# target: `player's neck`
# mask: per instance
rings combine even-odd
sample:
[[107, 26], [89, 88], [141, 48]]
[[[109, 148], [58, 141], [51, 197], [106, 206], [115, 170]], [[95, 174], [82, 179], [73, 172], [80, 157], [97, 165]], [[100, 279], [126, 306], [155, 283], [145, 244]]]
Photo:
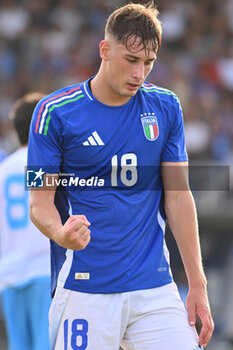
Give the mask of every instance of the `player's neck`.
[[113, 106], [120, 106], [125, 104], [129, 101], [131, 97], [125, 96], [121, 96], [115, 93], [114, 92], [109, 85], [107, 79], [105, 79], [105, 75], [100, 70], [95, 77], [91, 80], [90, 85], [91, 90], [94, 97], [100, 102], [106, 105]]

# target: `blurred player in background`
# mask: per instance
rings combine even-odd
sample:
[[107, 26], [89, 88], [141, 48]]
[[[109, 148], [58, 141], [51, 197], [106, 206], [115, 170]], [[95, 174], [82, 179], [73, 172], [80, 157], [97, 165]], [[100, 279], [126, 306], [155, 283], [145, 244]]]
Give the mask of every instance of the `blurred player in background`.
[[4, 151], [0, 149], [0, 163], [7, 155]]
[[[195, 350], [208, 343], [213, 331], [213, 324], [208, 301], [205, 276], [202, 265], [195, 206], [188, 184], [187, 175], [187, 156], [185, 148], [182, 112], [178, 98], [172, 92], [144, 82], [152, 68], [161, 42], [161, 24], [158, 18], [158, 11], [151, 5], [129, 4], [113, 12], [107, 22], [104, 39], [100, 44], [101, 65], [97, 75], [80, 84], [62, 89], [42, 99], [35, 110], [31, 126], [28, 155], [28, 168], [35, 172], [35, 180], [44, 173], [44, 183], [36, 183], [44, 189], [31, 190], [31, 218], [40, 230], [52, 240], [52, 289], [55, 293], [50, 312], [50, 332], [52, 348], [56, 350], [65, 349], [118, 350], [120, 345], [125, 349], [144, 350]], [[170, 226], [180, 250], [189, 284], [189, 293], [187, 299], [187, 311], [181, 301], [169, 267], [169, 258], [164, 238], [166, 218]], [[74, 174], [83, 180], [79, 185], [65, 187], [60, 191], [55, 191], [59, 173]], [[103, 181], [93, 189], [85, 188], [85, 180], [94, 176]], [[199, 340], [195, 330], [196, 314], [201, 317], [202, 327]], [[55, 173], [53, 190], [48, 191], [46, 187], [51, 177], [48, 173]]]
[[25, 190], [24, 176], [27, 154], [27, 148], [29, 128], [33, 110], [43, 95], [39, 93], [32, 93], [24, 96], [16, 102], [11, 114], [16, 131], [18, 135], [21, 146], [17, 151], [4, 160], [0, 165], [0, 193], [1, 203], [0, 220], [1, 224], [0, 229], [0, 285], [4, 315], [6, 326], [8, 340], [9, 350], [49, 350], [48, 323], [48, 312], [51, 301], [49, 283], [50, 285], [50, 272], [49, 243], [48, 239], [41, 234], [31, 222], [29, 216], [29, 192]]

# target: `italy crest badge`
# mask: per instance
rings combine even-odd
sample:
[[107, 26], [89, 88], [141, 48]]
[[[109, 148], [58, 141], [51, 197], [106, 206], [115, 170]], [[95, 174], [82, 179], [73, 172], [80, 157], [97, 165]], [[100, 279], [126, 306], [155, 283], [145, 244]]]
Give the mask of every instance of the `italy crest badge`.
[[145, 137], [149, 140], [151, 141], [155, 141], [158, 138], [159, 134], [159, 129], [158, 124], [157, 117], [153, 115], [149, 115], [142, 118], [141, 119], [142, 124], [144, 132]]

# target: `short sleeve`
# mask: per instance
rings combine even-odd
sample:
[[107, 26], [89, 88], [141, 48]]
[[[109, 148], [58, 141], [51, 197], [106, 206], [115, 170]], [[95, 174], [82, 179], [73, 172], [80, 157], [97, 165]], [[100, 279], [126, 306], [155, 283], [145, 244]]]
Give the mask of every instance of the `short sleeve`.
[[62, 139], [63, 131], [62, 123], [57, 116], [55, 112], [46, 107], [46, 98], [43, 98], [38, 104], [35, 109], [33, 114], [31, 123], [30, 128], [28, 148], [28, 160], [27, 164], [28, 168], [42, 168], [44, 172], [51, 173], [59, 173], [62, 156]]
[[174, 94], [174, 103], [171, 109], [170, 121], [169, 128], [168, 138], [163, 151], [162, 156], [162, 162], [180, 162], [187, 161], [188, 159], [185, 142], [184, 127], [183, 115], [181, 106], [178, 99]]

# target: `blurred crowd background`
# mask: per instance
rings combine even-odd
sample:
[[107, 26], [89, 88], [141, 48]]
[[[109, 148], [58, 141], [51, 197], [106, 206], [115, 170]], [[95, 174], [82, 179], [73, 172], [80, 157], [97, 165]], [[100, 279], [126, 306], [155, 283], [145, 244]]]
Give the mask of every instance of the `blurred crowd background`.
[[[199, 166], [214, 166], [207, 174], [207, 181], [214, 184], [212, 190], [203, 188], [199, 191], [194, 191], [199, 215], [201, 240], [205, 267], [209, 283], [209, 291], [216, 327], [215, 334], [208, 348], [218, 350], [230, 349], [233, 342], [233, 237], [232, 233], [233, 227], [232, 211], [233, 205], [232, 187], [233, 147], [233, 0], [154, 0], [160, 12], [160, 18], [163, 23], [163, 43], [153, 70], [147, 81], [172, 90], [177, 94], [181, 101], [184, 113], [186, 141], [191, 164]], [[103, 39], [104, 27], [110, 11], [130, 1], [112, 0], [0, 0], [0, 154], [10, 154], [19, 146], [8, 115], [15, 100], [27, 92], [38, 91], [49, 93], [62, 87], [82, 81], [95, 74], [100, 62], [98, 51], [99, 41]], [[183, 293], [186, 284], [176, 249], [168, 231], [168, 244], [171, 248], [171, 257], [174, 267], [174, 273]], [[198, 183], [202, 182], [204, 176], [200, 170], [196, 179]], [[131, 1], [141, 3], [148, 1]], [[221, 184], [217, 186], [216, 180]], [[224, 167], [224, 172], [219, 171]]]

